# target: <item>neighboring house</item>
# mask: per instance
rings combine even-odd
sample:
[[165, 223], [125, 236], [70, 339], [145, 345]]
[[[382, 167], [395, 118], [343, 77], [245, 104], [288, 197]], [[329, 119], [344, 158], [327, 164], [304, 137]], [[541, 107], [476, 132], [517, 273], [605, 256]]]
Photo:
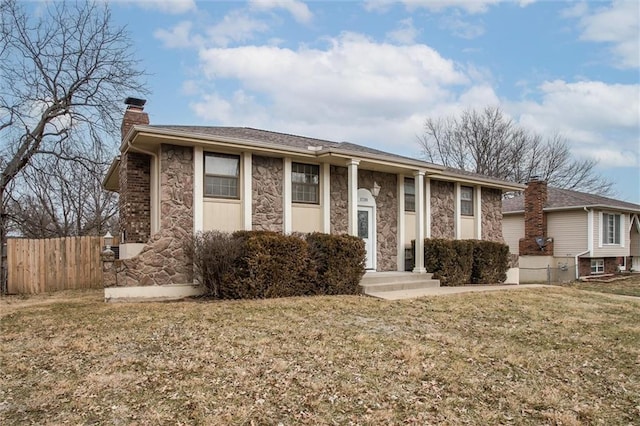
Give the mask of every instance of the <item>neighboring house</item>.
[[[412, 240], [417, 239], [418, 251], [422, 251], [424, 237], [502, 241], [502, 194], [506, 191], [521, 191], [525, 186], [481, 176], [465, 173], [415, 159], [391, 154], [346, 142], [340, 143], [256, 129], [235, 127], [202, 127], [149, 125], [148, 115], [143, 110], [144, 101], [129, 98], [122, 126], [122, 141], [119, 157], [115, 159], [104, 180], [105, 188], [120, 192], [120, 257], [124, 260], [118, 270], [118, 286], [175, 284], [189, 282], [189, 269], [182, 258], [182, 244], [185, 237], [198, 231], [270, 230], [284, 233], [301, 232], [349, 233], [364, 238], [367, 252], [366, 268], [375, 271], [404, 271]], [[417, 256], [414, 272], [425, 273], [423, 257]]]
[[547, 280], [547, 265], [553, 270], [555, 280], [568, 281], [583, 276], [614, 273], [619, 270], [629, 270], [640, 271], [640, 205], [575, 191], [548, 187], [544, 181], [531, 181], [524, 193], [503, 199], [503, 234], [512, 254], [519, 254], [520, 282]]

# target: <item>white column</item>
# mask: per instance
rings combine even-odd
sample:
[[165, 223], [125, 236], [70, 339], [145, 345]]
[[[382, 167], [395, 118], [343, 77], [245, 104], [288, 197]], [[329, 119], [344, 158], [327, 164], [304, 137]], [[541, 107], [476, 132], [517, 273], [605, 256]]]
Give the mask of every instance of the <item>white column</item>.
[[431, 196], [431, 182], [429, 177], [426, 177], [425, 182], [425, 238], [431, 238]]
[[456, 182], [454, 186], [454, 203], [455, 207], [454, 212], [454, 239], [461, 239], [461, 211], [460, 186], [461, 186], [459, 182]]
[[243, 223], [244, 230], [252, 230], [252, 156], [251, 152], [243, 152], [243, 180], [242, 178], [243, 186], [243, 201], [242, 205]]
[[330, 163], [323, 163], [321, 167], [322, 183], [321, 189], [322, 191], [322, 206], [323, 228], [323, 232], [329, 234], [331, 231], [331, 218], [330, 195]]
[[415, 266], [413, 272], [416, 273], [426, 273], [426, 270], [424, 266], [424, 240], [425, 236], [424, 229], [425, 219], [424, 184], [425, 170], [414, 171], [415, 201], [416, 214], [415, 221], [415, 236], [416, 240], [415, 247]]
[[292, 169], [291, 162], [291, 158], [285, 158], [284, 163], [283, 206], [283, 232], [286, 234], [290, 234], [292, 231], [292, 205], [291, 201], [292, 193], [291, 170]]
[[359, 160], [352, 159], [347, 162], [348, 172], [348, 235], [357, 236], [357, 210], [358, 202], [357, 198], [358, 186], [358, 170]]
[[404, 175], [398, 173], [397, 178], [398, 212], [397, 241], [397, 270], [401, 272], [405, 270], [405, 210], [404, 187]]
[[475, 222], [476, 228], [475, 232], [476, 234], [476, 239], [482, 240], [482, 186], [476, 186], [475, 189], [474, 200], [474, 204], [475, 216], [476, 224]]
[[203, 148], [197, 145], [194, 149], [194, 174], [193, 197], [193, 208], [194, 232], [203, 231], [204, 199], [204, 161]]

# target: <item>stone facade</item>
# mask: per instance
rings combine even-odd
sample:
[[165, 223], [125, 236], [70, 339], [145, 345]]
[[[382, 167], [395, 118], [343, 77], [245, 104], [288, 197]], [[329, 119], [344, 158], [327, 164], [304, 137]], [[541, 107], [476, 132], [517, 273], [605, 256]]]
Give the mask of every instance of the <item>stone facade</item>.
[[283, 159], [254, 155], [252, 161], [252, 230], [265, 230], [279, 232], [283, 232], [283, 186], [284, 172]]
[[332, 166], [330, 168], [330, 200], [331, 204], [330, 215], [331, 234], [343, 234], [348, 232], [348, 171], [347, 167]]
[[193, 232], [193, 190], [194, 180], [193, 163], [194, 159], [193, 148], [162, 144], [161, 148], [160, 161], [161, 177], [161, 198], [160, 202], [161, 216], [161, 231], [154, 235], [138, 256], [128, 259], [115, 261], [116, 286], [139, 286], [193, 283], [192, 267], [188, 264], [184, 254], [184, 242]]
[[371, 189], [376, 181], [381, 188], [380, 192], [376, 199], [376, 216], [377, 262], [376, 269], [379, 271], [393, 271], [397, 270], [397, 242], [398, 218], [397, 175], [393, 174], [358, 169], [358, 188], [364, 188]]
[[528, 183], [524, 193], [524, 217], [525, 227], [524, 238], [520, 239], [519, 244], [519, 255], [549, 256], [553, 256], [553, 242], [546, 242], [546, 245], [542, 251], [535, 238], [541, 237], [547, 240], [547, 226], [546, 215], [543, 210], [547, 202], [547, 182], [534, 180]]
[[121, 243], [146, 243], [150, 237], [150, 164], [151, 158], [147, 155], [129, 151], [121, 155], [119, 174], [120, 185], [119, 204], [119, 225], [122, 237]]
[[431, 238], [455, 239], [455, 210], [454, 183], [450, 182], [441, 181], [430, 179], [431, 189]]
[[502, 191], [498, 189], [486, 188], [482, 188], [481, 193], [481, 225], [482, 232], [481, 239], [484, 240], [504, 243], [504, 240], [502, 232], [502, 221], [503, 217], [502, 212]]

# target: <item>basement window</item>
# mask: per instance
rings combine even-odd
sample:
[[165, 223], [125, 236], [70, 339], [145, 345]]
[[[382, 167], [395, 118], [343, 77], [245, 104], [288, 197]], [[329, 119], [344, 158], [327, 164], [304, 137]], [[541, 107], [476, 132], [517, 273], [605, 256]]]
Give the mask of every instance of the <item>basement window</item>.
[[604, 272], [604, 259], [592, 259], [591, 262], [591, 274], [603, 274]]

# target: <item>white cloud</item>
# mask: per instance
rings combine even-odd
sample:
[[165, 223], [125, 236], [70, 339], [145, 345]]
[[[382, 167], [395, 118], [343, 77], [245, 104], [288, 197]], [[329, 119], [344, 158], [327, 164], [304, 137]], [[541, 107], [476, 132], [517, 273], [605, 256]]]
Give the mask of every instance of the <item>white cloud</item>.
[[404, 0], [403, 2], [409, 10], [420, 8], [424, 8], [434, 12], [439, 12], [449, 8], [462, 10], [470, 14], [486, 13], [490, 6], [500, 3], [502, 0]]
[[207, 37], [214, 45], [226, 47], [233, 42], [244, 42], [253, 39], [256, 33], [268, 32], [269, 26], [262, 21], [252, 17], [240, 10], [236, 10], [229, 13], [219, 22], [206, 30]]
[[611, 52], [614, 56], [616, 65], [621, 68], [640, 68], [640, 3], [636, 0], [624, 0], [622, 1], [614, 1], [606, 7], [599, 8], [592, 13], [585, 4], [579, 4], [565, 11], [565, 16], [578, 18], [581, 31], [580, 39], [584, 40], [609, 44]]
[[300, 1], [294, 0], [251, 0], [250, 3], [253, 8], [263, 10], [278, 9], [283, 9], [289, 12], [297, 22], [308, 23], [313, 19], [313, 15], [306, 4]]
[[203, 41], [202, 37], [198, 36], [192, 36], [191, 32], [192, 28], [192, 23], [188, 21], [184, 21], [177, 24], [172, 28], [168, 30], [164, 29], [157, 29], [154, 33], [154, 37], [163, 42], [164, 47], [171, 48], [181, 48], [196, 47], [202, 45]]
[[454, 35], [461, 38], [468, 39], [473, 39], [478, 37], [484, 34], [485, 32], [483, 25], [479, 24], [475, 24], [462, 19], [458, 17], [444, 17], [441, 22], [441, 27], [450, 31]]
[[[448, 104], [458, 105], [457, 90], [470, 86], [470, 80], [463, 70], [428, 46], [418, 44], [402, 46], [376, 42], [357, 34], [345, 33], [331, 40], [325, 49], [301, 47], [295, 50], [271, 46], [247, 46], [232, 48], [203, 49], [200, 53], [202, 74], [209, 80], [223, 79], [234, 81], [235, 92], [223, 93], [219, 90], [207, 93], [191, 105], [198, 117], [219, 124], [253, 126], [326, 138], [371, 144], [376, 143], [382, 148], [413, 155], [417, 149], [414, 143], [426, 117]], [[487, 99], [487, 90], [476, 92], [470, 91], [464, 101]]]
[[136, 0], [135, 3], [146, 9], [151, 9], [170, 14], [181, 14], [192, 11], [195, 11], [197, 8], [194, 0]]
[[542, 100], [508, 104], [507, 108], [518, 117], [521, 124], [539, 133], [548, 135], [559, 132], [565, 137], [573, 147], [575, 153], [599, 160], [605, 165], [613, 161], [621, 161], [620, 166], [629, 165], [640, 165], [638, 146], [638, 133], [640, 129], [640, 85], [610, 84], [597, 81], [587, 81], [571, 83], [560, 80], [544, 82], [538, 89]]
[[399, 27], [395, 30], [391, 31], [386, 34], [387, 39], [396, 42], [400, 44], [410, 44], [414, 43], [415, 39], [419, 35], [419, 31], [414, 27], [412, 18], [409, 18], [399, 21]]

